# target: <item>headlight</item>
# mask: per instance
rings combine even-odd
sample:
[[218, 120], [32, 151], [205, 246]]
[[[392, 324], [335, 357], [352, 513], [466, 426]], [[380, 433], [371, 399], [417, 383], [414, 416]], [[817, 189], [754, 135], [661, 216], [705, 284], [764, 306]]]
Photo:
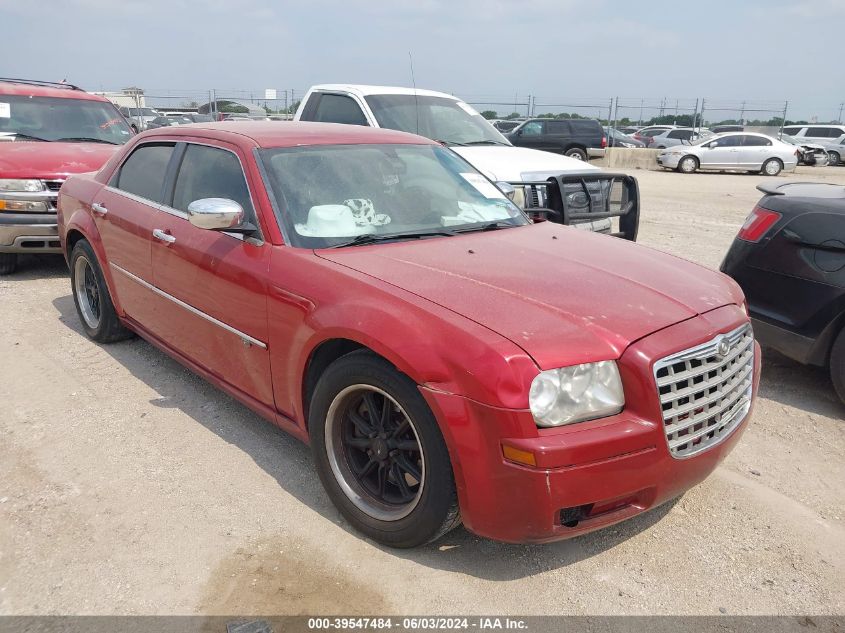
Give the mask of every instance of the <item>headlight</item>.
[[9, 192], [37, 192], [44, 191], [44, 186], [42, 181], [33, 179], [0, 179], [0, 192], [4, 191]]
[[557, 426], [609, 416], [620, 412], [624, 406], [624, 393], [618, 369], [614, 361], [602, 361], [541, 372], [533, 381], [529, 393], [529, 407], [538, 426], [549, 427]]

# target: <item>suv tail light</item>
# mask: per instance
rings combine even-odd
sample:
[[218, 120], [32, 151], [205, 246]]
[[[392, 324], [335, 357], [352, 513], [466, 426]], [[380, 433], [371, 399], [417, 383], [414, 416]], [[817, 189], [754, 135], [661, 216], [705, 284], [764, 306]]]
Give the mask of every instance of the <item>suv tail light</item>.
[[756, 206], [746, 219], [739, 232], [737, 238], [742, 240], [754, 243], [758, 242], [768, 231], [782, 216], [778, 213], [759, 206]]
[[603, 149], [607, 148], [607, 138], [606, 136], [602, 136], [601, 144], [601, 148]]

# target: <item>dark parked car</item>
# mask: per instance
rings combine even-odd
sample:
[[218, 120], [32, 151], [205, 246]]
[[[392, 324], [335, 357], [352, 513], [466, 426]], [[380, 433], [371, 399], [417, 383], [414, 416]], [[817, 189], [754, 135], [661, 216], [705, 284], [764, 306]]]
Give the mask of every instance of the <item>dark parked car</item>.
[[845, 263], [845, 186], [824, 183], [789, 183], [779, 185], [758, 187], [765, 195], [747, 218], [720, 268], [737, 281], [745, 293], [756, 337], [759, 341], [804, 364], [828, 367], [837, 393], [845, 403]]
[[605, 128], [607, 136], [607, 143], [608, 147], [641, 148], [645, 147], [645, 144], [629, 135], [625, 134], [618, 130], [613, 128]]
[[726, 124], [724, 125], [718, 125], [711, 128], [711, 130], [714, 134], [718, 134], [730, 132], [744, 132], [744, 125]]
[[589, 119], [528, 119], [507, 136], [512, 145], [554, 152], [581, 160], [587, 160], [588, 156], [602, 156], [608, 143], [602, 127], [598, 121]]

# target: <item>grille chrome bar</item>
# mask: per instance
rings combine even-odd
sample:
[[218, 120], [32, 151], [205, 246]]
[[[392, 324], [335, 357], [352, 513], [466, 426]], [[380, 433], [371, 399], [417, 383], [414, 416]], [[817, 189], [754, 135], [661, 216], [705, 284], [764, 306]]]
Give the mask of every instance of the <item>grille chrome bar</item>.
[[754, 345], [753, 331], [749, 323], [696, 347], [672, 355], [655, 362], [654, 373], [663, 417], [664, 429], [670, 454], [679, 459], [690, 457], [714, 446], [726, 438], [745, 418], [750, 410], [753, 385]]

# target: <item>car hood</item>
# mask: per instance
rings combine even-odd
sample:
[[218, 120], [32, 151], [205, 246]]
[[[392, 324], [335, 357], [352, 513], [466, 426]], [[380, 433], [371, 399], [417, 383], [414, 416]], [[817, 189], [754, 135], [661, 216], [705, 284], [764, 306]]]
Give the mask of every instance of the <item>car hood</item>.
[[678, 258], [621, 239], [599, 235], [546, 222], [524, 227], [449, 237], [315, 251], [319, 256], [417, 295], [495, 331], [525, 350], [542, 369], [607, 359], [617, 359], [631, 343], [654, 332], [722, 306], [743, 302], [739, 287], [723, 275]]
[[14, 141], [0, 142], [0, 178], [23, 178], [62, 179], [72, 174], [96, 171], [112, 156], [119, 146], [101, 143]]
[[493, 181], [524, 182], [545, 180], [549, 177], [568, 172], [598, 171], [598, 168], [581, 161], [549, 152], [520, 147], [497, 145], [487, 145], [483, 146], [450, 147]]

